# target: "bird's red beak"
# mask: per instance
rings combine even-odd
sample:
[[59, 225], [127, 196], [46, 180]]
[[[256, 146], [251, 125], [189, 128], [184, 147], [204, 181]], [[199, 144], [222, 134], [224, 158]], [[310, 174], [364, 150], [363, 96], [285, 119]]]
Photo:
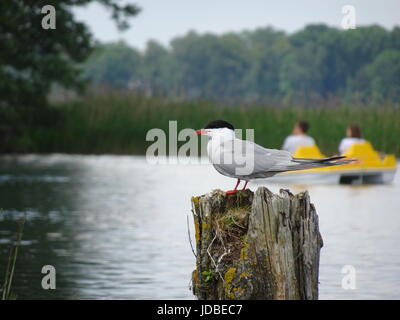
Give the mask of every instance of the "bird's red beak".
[[201, 135], [206, 133], [206, 130], [202, 129], [197, 130], [195, 131], [196, 133], [196, 135]]

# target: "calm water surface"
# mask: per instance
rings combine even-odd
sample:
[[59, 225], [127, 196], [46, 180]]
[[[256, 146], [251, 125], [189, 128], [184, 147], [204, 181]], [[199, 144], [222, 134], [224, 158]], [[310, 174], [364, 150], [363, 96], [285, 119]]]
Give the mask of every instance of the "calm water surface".
[[[16, 222], [23, 212], [28, 215], [16, 268], [13, 289], [19, 299], [194, 299], [189, 289], [191, 272], [194, 268], [194, 259], [188, 240], [186, 215], [190, 214], [190, 196], [206, 193], [215, 188], [231, 189], [235, 181], [220, 175], [209, 165], [148, 165], [143, 157], [119, 156], [76, 156], [54, 155], [42, 156], [29, 155], [16, 157], [0, 156], [0, 224], [0, 280], [4, 277], [9, 247], [17, 229]], [[319, 214], [324, 246], [321, 252], [320, 279], [320, 299], [363, 299], [400, 298], [400, 176], [398, 173], [393, 184], [372, 186], [310, 185], [267, 185], [275, 193], [283, 186], [297, 192], [308, 189]], [[41, 267], [52, 264], [57, 270], [57, 290], [41, 290]], [[356, 290], [342, 290], [342, 267], [352, 265], [356, 271]], [[257, 184], [249, 187], [255, 189]]]

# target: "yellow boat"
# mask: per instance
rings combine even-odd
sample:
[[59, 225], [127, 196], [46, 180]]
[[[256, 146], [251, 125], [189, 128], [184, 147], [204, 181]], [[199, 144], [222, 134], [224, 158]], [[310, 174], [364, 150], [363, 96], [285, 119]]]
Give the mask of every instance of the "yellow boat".
[[[356, 159], [356, 161], [348, 164], [314, 169], [310, 169], [281, 173], [269, 179], [269, 181], [284, 182], [300, 182], [304, 183], [311, 182], [315, 182], [351, 184], [385, 184], [393, 181], [397, 167], [396, 157], [393, 154], [383, 155], [374, 150], [370, 142], [367, 141], [362, 143], [353, 144], [344, 155], [350, 159]], [[293, 157], [300, 158], [325, 158], [318, 148], [315, 144], [314, 146], [303, 146], [298, 148], [293, 155]]]

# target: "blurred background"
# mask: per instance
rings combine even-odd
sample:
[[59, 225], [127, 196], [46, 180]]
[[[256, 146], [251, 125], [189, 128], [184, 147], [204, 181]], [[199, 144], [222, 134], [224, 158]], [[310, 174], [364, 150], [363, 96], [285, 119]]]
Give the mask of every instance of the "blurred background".
[[[147, 148], [146, 133], [153, 128], [168, 130], [168, 121], [176, 120], [179, 128], [200, 128], [213, 119], [224, 119], [243, 129], [255, 128], [255, 142], [271, 148], [279, 148], [297, 120], [307, 120], [313, 137], [324, 154], [334, 155], [349, 123], [358, 123], [362, 128], [364, 136], [379, 152], [400, 155], [400, 4], [397, 0], [353, 1], [355, 29], [346, 29], [348, 12], [343, 12], [346, 1], [264, 1], [260, 0], [232, 1], [81, 0], [33, 1], [14, 0], [0, 2], [0, 227], [0, 279], [6, 278], [10, 251], [18, 241], [18, 221], [26, 213], [26, 220], [12, 278], [11, 297], [19, 299], [191, 299], [190, 278], [195, 263], [187, 236], [190, 197], [217, 189], [231, 189], [234, 182], [217, 174], [210, 165], [149, 165], [144, 156]], [[327, 299], [355, 299], [400, 298], [400, 253], [396, 248], [399, 238], [400, 179], [398, 172], [390, 185], [350, 186], [300, 183], [266, 184], [275, 192], [284, 187], [296, 192], [308, 189], [320, 217], [321, 231], [325, 245], [321, 252], [320, 297]], [[42, 290], [42, 265], [53, 265], [57, 271], [57, 290]], [[341, 287], [344, 265], [353, 265], [357, 271], [357, 288], [349, 291]], [[56, 29], [43, 29], [44, 5], [54, 5]]]

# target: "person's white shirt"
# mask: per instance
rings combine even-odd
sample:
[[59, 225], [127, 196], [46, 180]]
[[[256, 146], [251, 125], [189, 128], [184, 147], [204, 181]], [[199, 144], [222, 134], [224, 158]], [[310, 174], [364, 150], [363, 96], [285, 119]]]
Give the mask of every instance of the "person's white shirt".
[[284, 141], [284, 143], [282, 149], [290, 152], [293, 154], [299, 146], [310, 146], [315, 145], [315, 140], [311, 137], [307, 135], [289, 135], [291, 136], [286, 137]]
[[365, 142], [365, 140], [361, 138], [349, 137], [347, 137], [342, 139], [339, 146], [339, 150], [340, 154], [344, 154], [352, 145], [357, 143], [361, 143]]

